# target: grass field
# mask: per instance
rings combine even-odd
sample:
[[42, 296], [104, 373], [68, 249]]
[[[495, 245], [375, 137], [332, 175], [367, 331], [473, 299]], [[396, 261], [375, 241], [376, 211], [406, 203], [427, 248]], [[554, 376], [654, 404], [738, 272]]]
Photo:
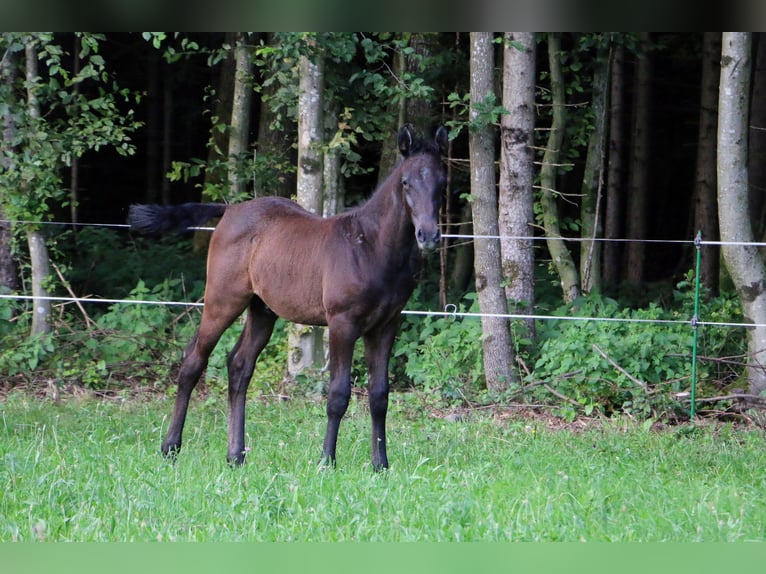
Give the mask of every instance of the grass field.
[[225, 399], [213, 396], [191, 403], [183, 451], [174, 465], [158, 454], [171, 406], [170, 399], [124, 400], [67, 399], [56, 403], [16, 393], [0, 400], [0, 541], [340, 541], [766, 541], [766, 452], [763, 430], [708, 423], [655, 430], [623, 420], [595, 421], [580, 428], [551, 429], [544, 418], [475, 412], [454, 423], [430, 415], [401, 394], [394, 394], [389, 419], [389, 472], [374, 475], [369, 464], [369, 423], [364, 403], [354, 401], [341, 429], [336, 470], [317, 467], [324, 427], [324, 404], [298, 400], [270, 405], [253, 399], [248, 406], [247, 438], [250, 449], [246, 466], [232, 469], [225, 462]]

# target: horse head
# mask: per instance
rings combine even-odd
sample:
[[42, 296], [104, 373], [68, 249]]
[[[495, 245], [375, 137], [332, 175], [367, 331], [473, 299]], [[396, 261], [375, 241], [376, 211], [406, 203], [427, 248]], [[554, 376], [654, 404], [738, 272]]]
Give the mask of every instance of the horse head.
[[400, 171], [400, 184], [412, 223], [415, 229], [415, 238], [420, 249], [426, 252], [435, 249], [439, 244], [441, 237], [439, 226], [439, 213], [443, 190], [446, 184], [446, 171], [441, 158], [447, 148], [447, 129], [440, 125], [432, 141], [415, 138], [411, 126], [406, 125], [399, 132], [397, 141], [399, 149], [404, 159]]

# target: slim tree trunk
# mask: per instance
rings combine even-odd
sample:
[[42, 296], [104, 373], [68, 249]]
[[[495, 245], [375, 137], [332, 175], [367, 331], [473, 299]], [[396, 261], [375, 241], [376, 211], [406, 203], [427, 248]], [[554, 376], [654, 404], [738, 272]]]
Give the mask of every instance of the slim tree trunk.
[[[609, 239], [623, 238], [622, 212], [624, 189], [623, 183], [624, 169], [624, 139], [623, 114], [625, 93], [624, 86], [624, 46], [615, 45], [612, 56], [610, 74], [609, 123], [609, 143], [607, 175], [606, 204], [604, 231], [605, 237]], [[622, 243], [609, 241], [604, 244], [603, 257], [603, 281], [614, 285], [621, 280]]]
[[[474, 244], [475, 258], [474, 262], [476, 286], [481, 312], [492, 316], [482, 316], [482, 343], [485, 375], [488, 389], [501, 392], [514, 380], [513, 357], [508, 319], [496, 315], [507, 314], [507, 303], [502, 283], [500, 244], [499, 239], [487, 239], [476, 237]], [[471, 169], [471, 189], [474, 232], [477, 236], [499, 234], [495, 167], [494, 139], [491, 124], [472, 127], [469, 133], [469, 150]], [[494, 49], [492, 33], [472, 32], [470, 36], [470, 121], [475, 122], [479, 113], [478, 107], [493, 93]]]
[[603, 202], [604, 160], [607, 124], [609, 60], [609, 48], [597, 48], [597, 53], [595, 58], [591, 101], [594, 125], [589, 137], [582, 186], [581, 223], [583, 240], [580, 245], [580, 274], [582, 291], [587, 293], [600, 291], [602, 283], [601, 264], [602, 243], [596, 240], [603, 238]]
[[[18, 272], [12, 251], [12, 224], [0, 221], [0, 290], [16, 291], [19, 287]], [[7, 101], [2, 116], [2, 140], [0, 140], [0, 167], [6, 169], [10, 167], [10, 161], [5, 153], [11, 151], [11, 143], [15, 135], [15, 121], [12, 113], [13, 103]], [[7, 86], [8, 94], [13, 94], [14, 87], [17, 77], [17, 53], [8, 51], [0, 61], [0, 81]], [[1, 205], [0, 208], [0, 220], [4, 220], [6, 217]]]
[[[222, 192], [228, 177], [228, 171], [220, 168], [227, 160], [227, 153], [230, 149], [231, 129], [219, 129], [219, 126], [230, 126], [232, 122], [232, 112], [234, 105], [234, 95], [236, 79], [236, 55], [231, 50], [221, 62], [212, 104], [212, 119], [211, 123], [201, 201], [221, 200], [212, 191]], [[164, 154], [168, 154], [170, 147], [169, 137], [171, 129], [170, 119], [172, 112], [170, 106], [172, 92], [167, 89], [173, 79], [166, 73], [163, 78], [163, 100], [164, 104], [163, 125]], [[204, 253], [207, 249], [211, 235], [209, 231], [195, 231], [192, 247], [196, 253]], [[234, 32], [226, 32], [224, 39], [225, 45], [236, 46], [238, 34]], [[163, 199], [166, 195], [165, 188], [168, 184], [167, 178], [162, 178]], [[169, 158], [163, 158], [163, 166]]]
[[[694, 198], [694, 234], [701, 230], [703, 239], [715, 241], [719, 238], [718, 225], [716, 171], [718, 87], [720, 76], [721, 32], [704, 32], [703, 38], [702, 73], [699, 123]], [[720, 250], [718, 246], [706, 245], [701, 248], [701, 281], [713, 295], [718, 294]]]
[[[520, 32], [506, 32], [504, 40], [503, 94], [503, 106], [509, 113], [501, 116], [501, 140], [499, 191], [499, 223], [500, 235], [519, 239], [501, 239], [502, 269], [506, 284], [505, 293], [511, 311], [530, 314], [534, 303], [534, 243], [532, 239], [534, 222], [533, 201], [533, 157], [535, 110], [535, 82], [536, 78], [534, 33]], [[534, 336], [534, 321], [530, 319], [525, 322], [527, 329], [527, 339]]]
[[[73, 154], [70, 167], [70, 219], [73, 224], [78, 223], [79, 219], [79, 172], [80, 160], [77, 154]], [[73, 75], [79, 75], [81, 66], [80, 57], [80, 38], [75, 35], [73, 50]], [[76, 98], [79, 91], [79, 84], [75, 84], [73, 88], [73, 93]], [[73, 225], [73, 231], [76, 235], [77, 227]]]
[[560, 40], [556, 33], [549, 33], [548, 38], [548, 50], [552, 97], [552, 122], [540, 172], [541, 190], [541, 201], [543, 213], [543, 223], [546, 235], [547, 246], [560, 279], [564, 301], [569, 303], [580, 295], [579, 279], [576, 265], [561, 236], [557, 203], [555, 197], [557, 182], [557, 167], [563, 142], [566, 119], [565, 87], [560, 62]]
[[[750, 117], [748, 169], [749, 167], [749, 202], [755, 237], [762, 242], [766, 239], [766, 34], [759, 32], [754, 34], [753, 41], [756, 46], [754, 53], [756, 58], [753, 76]], [[766, 255], [766, 249], [761, 248], [762, 254]]]
[[[316, 55], [313, 62], [307, 55], [300, 58], [300, 71], [298, 111], [298, 154], [297, 199], [301, 206], [315, 214], [322, 215], [323, 178], [324, 174], [321, 147], [323, 139], [323, 106], [322, 95], [324, 83], [323, 63], [321, 55]], [[288, 372], [293, 377], [308, 368], [321, 368], [324, 364], [324, 329], [319, 327], [296, 325], [291, 326], [288, 339]]]
[[[279, 82], [269, 83], [265, 81], [273, 73], [270, 66], [265, 65], [256, 67], [261, 85], [260, 99], [261, 103], [258, 121], [258, 131], [256, 149], [259, 166], [268, 165], [268, 174], [254, 183], [256, 197], [274, 195], [288, 198], [295, 194], [297, 186], [297, 175], [293, 168], [297, 163], [297, 155], [294, 148], [297, 137], [295, 121], [284, 121], [282, 129], [272, 129], [272, 125], [277, 120], [277, 115], [272, 108], [272, 102], [275, 98], [279, 87]], [[279, 48], [279, 39], [275, 33], [264, 33], [264, 45]]]
[[235, 67], [231, 113], [230, 132], [228, 146], [228, 183], [230, 196], [236, 200], [245, 196], [249, 178], [242, 168], [244, 157], [247, 151], [249, 142], [250, 112], [252, 97], [252, 67], [246, 33], [240, 33], [234, 50], [235, 54]]
[[[50, 323], [51, 305], [48, 292], [45, 284], [50, 272], [49, 257], [47, 247], [42, 233], [36, 229], [29, 229], [27, 233], [27, 241], [30, 254], [33, 303], [33, 315], [31, 331], [32, 336], [48, 333], [51, 329]], [[34, 85], [38, 75], [36, 48], [31, 39], [25, 46], [27, 93], [27, 99], [28, 113], [33, 122], [40, 120], [40, 111]]]
[[299, 109], [298, 132], [298, 172], [297, 195], [298, 203], [311, 212], [318, 214], [322, 214], [322, 183], [323, 173], [321, 147], [323, 130], [322, 97], [324, 82], [323, 63], [319, 57], [315, 63], [306, 56], [302, 56], [300, 62]]
[[[751, 61], [751, 33], [725, 33], [722, 38], [722, 51], [719, 93], [717, 173], [718, 184], [719, 222], [722, 242], [750, 243], [754, 241], [748, 206], [748, 171], [747, 167]], [[758, 325], [747, 330], [748, 353], [747, 368], [749, 392], [756, 395], [766, 392], [766, 326], [766, 273], [766, 268], [756, 246], [743, 244], [723, 244], [724, 260], [739, 295], [746, 321]]]
[[[638, 58], [635, 82], [635, 100], [632, 119], [631, 138], [632, 143], [630, 158], [628, 194], [628, 224], [627, 232], [628, 238], [640, 240], [628, 243], [627, 248], [626, 275], [629, 282], [635, 284], [641, 283], [645, 276], [646, 244], [642, 240], [647, 239], [648, 223], [648, 178], [650, 165], [649, 160], [649, 131], [651, 108], [650, 98], [653, 67], [651, 57], [647, 52]], [[643, 33], [644, 46], [648, 49], [649, 39], [648, 33]]]
[[[336, 150], [328, 147], [323, 154], [323, 216], [328, 217], [337, 214], [343, 209], [344, 201], [341, 172], [341, 163], [339, 155]], [[338, 114], [336, 106], [332, 106], [332, 109], [327, 112], [325, 119], [325, 132], [332, 135], [338, 128]]]

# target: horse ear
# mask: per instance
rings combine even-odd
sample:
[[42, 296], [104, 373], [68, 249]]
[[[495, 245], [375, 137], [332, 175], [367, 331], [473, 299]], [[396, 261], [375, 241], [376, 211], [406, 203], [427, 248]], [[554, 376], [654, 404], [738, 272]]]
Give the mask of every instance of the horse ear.
[[448, 150], [449, 133], [446, 127], [441, 124], [437, 129], [434, 138], [436, 144], [437, 144], [442, 155], [446, 155]]
[[397, 144], [402, 156], [406, 157], [410, 154], [414, 138], [413, 130], [411, 125], [406, 124], [400, 130], [397, 137]]

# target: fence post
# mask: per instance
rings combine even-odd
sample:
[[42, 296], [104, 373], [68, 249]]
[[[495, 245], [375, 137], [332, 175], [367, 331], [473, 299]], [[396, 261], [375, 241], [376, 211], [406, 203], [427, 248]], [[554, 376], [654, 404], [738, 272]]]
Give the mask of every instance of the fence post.
[[693, 333], [692, 364], [691, 402], [690, 409], [690, 419], [694, 419], [695, 415], [696, 401], [697, 367], [698, 334], [699, 320], [700, 277], [701, 251], [702, 233], [700, 229], [695, 238], [694, 243], [696, 250], [695, 283], [694, 313], [691, 322]]

